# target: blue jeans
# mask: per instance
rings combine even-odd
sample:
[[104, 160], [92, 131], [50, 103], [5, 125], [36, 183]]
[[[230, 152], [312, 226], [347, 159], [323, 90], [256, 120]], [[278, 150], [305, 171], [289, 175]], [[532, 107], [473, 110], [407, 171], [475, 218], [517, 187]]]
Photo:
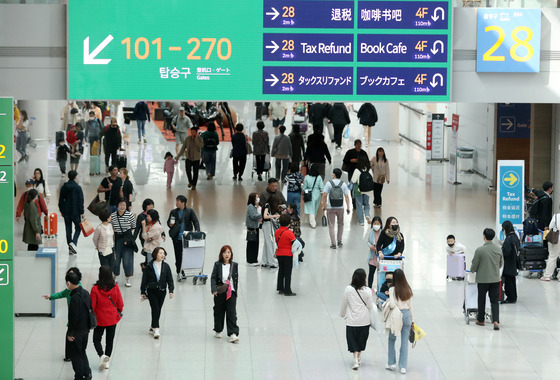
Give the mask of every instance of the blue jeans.
[[369, 195], [365, 194], [355, 195], [356, 206], [356, 210], [359, 223], [364, 223], [364, 218], [365, 216], [369, 217], [370, 215]]
[[293, 203], [295, 203], [297, 206], [297, 210], [299, 216], [300, 214], [300, 209], [301, 193], [299, 192], [289, 192], [288, 190], [287, 195], [287, 200], [288, 206]]
[[16, 138], [16, 149], [22, 156], [22, 157], [26, 155], [27, 137], [27, 132], [15, 132], [17, 133]]
[[[405, 370], [407, 366], [408, 354], [409, 334], [412, 322], [411, 323], [411, 319], [410, 310], [406, 309], [401, 310], [403, 319], [403, 326], [401, 332], [401, 344], [399, 356], [399, 362], [398, 364], [399, 368], [405, 368]], [[388, 364], [392, 365], [396, 364], [396, 360], [395, 347], [396, 336], [389, 332], [388, 345]]]
[[146, 120], [137, 120], [138, 134], [138, 139], [141, 140], [142, 136], [146, 135], [145, 134], [145, 126]]
[[120, 275], [120, 265], [122, 260], [124, 272], [126, 277], [131, 277], [133, 274], [133, 252], [132, 248], [126, 247], [124, 244], [124, 238], [117, 238], [115, 242], [115, 257], [113, 271], [116, 276]]
[[[76, 246], [81, 232], [80, 224], [81, 220], [80, 219], [80, 215], [71, 215], [67, 216], [63, 216], [64, 218], [66, 233], [66, 238], [67, 244], [74, 243]], [[72, 224], [74, 224], [74, 233], [72, 236]]]
[[214, 150], [210, 151], [204, 151], [202, 152], [202, 156], [204, 164], [206, 167], [206, 174], [208, 175], [215, 176], [216, 158], [216, 152], [217, 151]]
[[377, 292], [377, 297], [382, 300], [385, 301], [389, 298], [388, 297], [385, 293], [379, 292]]

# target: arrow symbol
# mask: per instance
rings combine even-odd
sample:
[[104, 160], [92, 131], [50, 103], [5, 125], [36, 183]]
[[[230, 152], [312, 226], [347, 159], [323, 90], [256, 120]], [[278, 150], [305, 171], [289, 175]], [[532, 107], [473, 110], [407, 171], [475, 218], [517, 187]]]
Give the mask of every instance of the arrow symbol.
[[501, 125], [503, 126], [507, 126], [508, 131], [513, 126], [513, 122], [509, 119], [506, 119], [507, 122], [502, 122]]
[[437, 7], [436, 9], [435, 7], [434, 13], [431, 17], [433, 21], [437, 21], [439, 18], [438, 14], [438, 10], [441, 10], [441, 16], [442, 20], [445, 20], [445, 12], [443, 8], [441, 7]]
[[274, 16], [270, 19], [272, 20], [275, 20], [278, 16], [280, 13], [273, 7], [271, 7], [272, 11], [273, 12], [266, 12], [265, 14], [270, 16]]
[[435, 88], [436, 87], [438, 86], [438, 82], [436, 82], [436, 78], [440, 77], [439, 78], [440, 80], [439, 85], [442, 86], [443, 86], [443, 75], [440, 73], [435, 73], [433, 77], [431, 82], [430, 83], [431, 86]]
[[277, 84], [277, 82], [280, 80], [273, 74], [271, 74], [272, 79], [265, 79], [266, 82], [272, 82], [272, 84], [270, 86], [272, 87]]
[[512, 173], [510, 173], [509, 177], [504, 177], [504, 181], [509, 182], [509, 185], [512, 186], [518, 181], [517, 177]]
[[265, 48], [270, 49], [272, 49], [271, 53], [273, 54], [274, 53], [278, 50], [279, 46], [275, 41], [271, 41], [271, 43], [272, 45], [265, 46]]
[[434, 41], [433, 47], [431, 50], [431, 52], [435, 55], [438, 51], [439, 53], [438, 46], [439, 45], [441, 44], [441, 52], [444, 53], [444, 45], [443, 41], [439, 40], [435, 40], [437, 41]]
[[108, 35], [90, 54], [89, 36], [85, 39], [83, 44], [84, 56], [84, 64], [108, 64], [112, 59], [96, 59], [95, 57], [112, 41], [114, 37], [112, 35]]

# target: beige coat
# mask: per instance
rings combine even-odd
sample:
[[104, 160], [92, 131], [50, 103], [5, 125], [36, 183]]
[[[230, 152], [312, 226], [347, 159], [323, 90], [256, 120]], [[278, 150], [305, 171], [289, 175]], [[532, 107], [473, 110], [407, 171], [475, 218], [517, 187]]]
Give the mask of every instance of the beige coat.
[[380, 175], [384, 175], [385, 177], [385, 181], [388, 183], [390, 180], [390, 172], [389, 161], [384, 162], [383, 160], [377, 161], [375, 156], [370, 162], [371, 167], [373, 171], [373, 179], [376, 183], [377, 182]]
[[201, 157], [201, 150], [204, 145], [204, 141], [200, 135], [198, 135], [194, 138], [189, 135], [186, 138], [176, 158], [179, 159], [184, 153], [188, 160], [195, 161], [200, 161]]
[[[143, 247], [144, 251], [149, 253], [153, 252], [153, 250], [161, 245], [163, 241], [162, 237], [162, 233], [164, 232], [162, 225], [158, 222], [153, 225], [147, 232], [142, 232], [142, 238], [145, 242]], [[147, 239], [154, 239], [150, 241]]]
[[[79, 110], [79, 108], [76, 102], [73, 102], [71, 107], [66, 103], [61, 112], [61, 130], [66, 131], [67, 125], [66, 123], [68, 114], [71, 110], [71, 108], [75, 108]], [[77, 116], [81, 113], [79, 112], [71, 116], [72, 124], [77, 124], [75, 123], [79, 121], [79, 116]]]
[[[395, 303], [391, 301], [394, 297], [394, 292], [392, 297], [391, 297], [383, 304], [382, 311], [382, 319], [385, 323], [385, 328], [388, 332], [392, 332], [396, 337], [400, 336], [403, 325], [403, 320], [402, 313]], [[391, 293], [391, 288], [389, 292]]]

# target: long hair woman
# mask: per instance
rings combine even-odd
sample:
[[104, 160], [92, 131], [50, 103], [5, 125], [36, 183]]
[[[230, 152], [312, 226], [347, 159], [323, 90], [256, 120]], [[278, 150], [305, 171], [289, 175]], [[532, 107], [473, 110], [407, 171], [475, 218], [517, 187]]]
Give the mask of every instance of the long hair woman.
[[28, 251], [37, 251], [39, 244], [42, 244], [41, 235], [41, 220], [35, 202], [39, 198], [38, 190], [32, 189], [27, 192], [27, 197], [24, 204], [23, 212], [25, 221], [22, 238], [23, 242], [28, 244]]
[[352, 369], [357, 370], [361, 364], [361, 352], [365, 350], [368, 337], [369, 337], [370, 317], [370, 312], [373, 307], [373, 298], [371, 289], [366, 286], [366, 273], [364, 269], [360, 268], [354, 271], [351, 283], [345, 289], [340, 312], [340, 316], [346, 319], [346, 336], [348, 349], [353, 355], [353, 365]]
[[506, 298], [502, 303], [517, 303], [517, 297], [516, 281], [517, 271], [517, 253], [520, 248], [520, 240], [514, 229], [512, 222], [507, 220], [502, 223], [502, 227], [505, 237], [502, 247], [504, 262], [503, 272], [504, 282], [504, 287]]
[[[401, 269], [394, 270], [392, 285], [389, 289], [389, 297], [388, 301], [391, 308], [398, 307], [402, 314], [402, 328], [400, 332], [401, 343], [398, 364], [401, 374], [406, 374], [406, 370], [408, 358], [408, 340], [411, 327], [414, 323], [414, 317], [412, 300], [413, 294], [411, 287], [408, 283], [404, 273]], [[396, 362], [395, 343], [398, 336], [389, 331], [388, 344], [388, 362], [386, 369], [393, 371], [396, 369]]]
[[48, 185], [44, 178], [42, 170], [40, 168], [36, 168], [34, 171], [33, 179], [34, 183], [34, 187], [45, 199], [48, 204], [49, 198], [50, 200], [51, 194]]
[[378, 216], [375, 216], [371, 223], [371, 230], [368, 237], [368, 265], [369, 269], [368, 280], [368, 287], [372, 288], [375, 272], [377, 268], [378, 262], [378, 254], [376, 248], [377, 243], [383, 227], [382, 219]]
[[239, 329], [237, 322], [236, 304], [238, 288], [238, 263], [233, 262], [233, 252], [231, 246], [225, 244], [220, 250], [218, 261], [215, 261], [211, 277], [211, 291], [214, 296], [214, 329], [216, 338], [221, 338], [224, 325], [224, 317], [227, 325], [227, 333], [230, 343], [235, 343], [239, 341]]
[[394, 217], [392, 216], [387, 218], [385, 225], [378, 239], [376, 246], [379, 258], [383, 259], [386, 256], [393, 256], [397, 258], [402, 256], [405, 246], [404, 241], [404, 237], [400, 230], [399, 221]]
[[381, 147], [379, 147], [376, 152], [376, 156], [370, 160], [371, 167], [373, 171], [374, 189], [374, 198], [373, 202], [375, 207], [380, 208], [382, 205], [382, 198], [381, 194], [385, 183], [390, 184], [390, 170], [389, 163], [386, 156], [384, 149]]
[[247, 242], [246, 249], [246, 259], [249, 266], [258, 267], [259, 231], [259, 225], [262, 220], [261, 208], [259, 204], [260, 199], [258, 193], [251, 193], [248, 198], [247, 206], [246, 219], [247, 236], [246, 238]]

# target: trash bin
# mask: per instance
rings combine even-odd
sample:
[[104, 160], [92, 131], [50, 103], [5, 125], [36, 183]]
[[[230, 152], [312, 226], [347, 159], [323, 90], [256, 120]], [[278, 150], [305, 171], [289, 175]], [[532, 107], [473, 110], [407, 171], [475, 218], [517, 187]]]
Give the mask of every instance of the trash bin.
[[474, 158], [475, 150], [470, 148], [462, 147], [457, 147], [457, 168], [459, 173], [464, 174], [469, 174], [474, 173]]

